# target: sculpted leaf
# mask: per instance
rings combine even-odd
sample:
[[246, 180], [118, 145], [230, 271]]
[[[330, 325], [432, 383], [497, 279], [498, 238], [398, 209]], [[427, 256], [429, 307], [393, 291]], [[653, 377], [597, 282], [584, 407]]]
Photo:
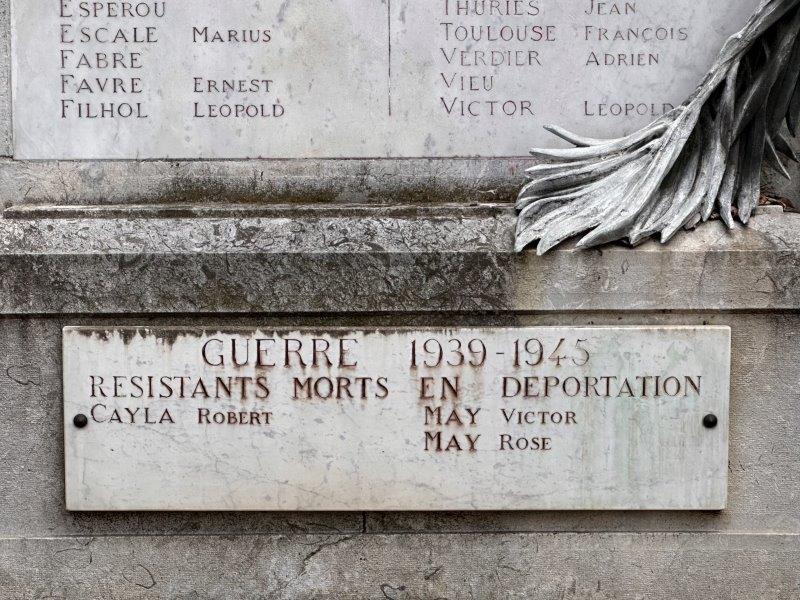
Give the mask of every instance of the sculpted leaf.
[[728, 228], [734, 225], [734, 206], [739, 220], [746, 225], [759, 201], [761, 167], [765, 160], [789, 178], [783, 157], [796, 162], [798, 157], [780, 130], [785, 122], [794, 137], [800, 128], [800, 0], [764, 0], [744, 27], [725, 42], [715, 64], [692, 95], [681, 105], [635, 133], [619, 139], [603, 140], [588, 138], [550, 124], [545, 129], [576, 147], [569, 149], [532, 149], [532, 155], [552, 161], [527, 169], [529, 183], [519, 192], [516, 250], [538, 241], [537, 252], [541, 254], [570, 237], [584, 233], [577, 247], [587, 248], [619, 239], [635, 245], [658, 233], [664, 243], [682, 229], [710, 219], [715, 210]]

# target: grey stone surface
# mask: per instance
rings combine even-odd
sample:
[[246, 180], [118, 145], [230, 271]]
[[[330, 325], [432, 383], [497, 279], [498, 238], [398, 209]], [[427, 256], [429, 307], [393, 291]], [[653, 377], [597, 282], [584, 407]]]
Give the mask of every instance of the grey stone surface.
[[400, 532], [549, 531], [709, 531], [781, 533], [800, 533], [800, 513], [796, 500], [800, 494], [800, 475], [797, 470], [800, 454], [795, 448], [793, 431], [800, 426], [800, 416], [796, 409], [797, 377], [789, 372], [800, 358], [799, 322], [797, 313], [752, 314], [717, 313], [653, 313], [630, 315], [599, 314], [535, 315], [519, 317], [519, 324], [586, 323], [694, 323], [723, 324], [732, 326], [731, 413], [728, 508], [721, 512], [650, 512], [628, 513], [601, 512], [385, 513], [368, 513], [366, 519], [367, 532]]
[[[726, 327], [613, 327], [596, 328], [289, 328], [105, 328], [67, 327], [63, 331], [65, 470], [66, 502], [68, 510], [368, 510], [720, 510], [726, 507], [728, 475], [728, 417], [730, 370], [730, 330]], [[149, 379], [154, 383], [155, 400], [133, 386]], [[219, 379], [237, 382], [232, 393], [214, 387]], [[708, 413], [716, 415], [719, 426], [710, 430], [701, 422]], [[74, 415], [88, 416], [86, 428], [73, 426]], [[443, 377], [454, 384], [451, 392], [441, 391]], [[239, 386], [242, 376], [252, 383]]]
[[[771, 166], [765, 165], [762, 182], [762, 192], [767, 195], [779, 198], [786, 200], [797, 209], [800, 209], [800, 163], [790, 161], [785, 157], [783, 157], [783, 162], [792, 177], [789, 181]], [[796, 153], [800, 156], [800, 137], [791, 137], [786, 131], [784, 136]]]
[[[680, 104], [697, 85], [727, 36], [742, 28], [759, 0], [728, 0], [725, 11], [710, 10], [715, 0], [673, 0], [669, 3], [630, 2], [614, 13], [610, 3], [569, 3], [541, 0], [457, 9], [455, 3], [409, 1], [379, 2], [310, 0], [300, 3], [266, 0], [256, 3], [228, 3], [223, 13], [215, 0], [165, 4], [165, 11], [141, 10], [127, 17], [111, 10], [83, 11], [71, 0], [58, 5], [17, 0], [12, 16], [15, 35], [15, 156], [22, 158], [153, 158], [523, 156], [530, 146], [553, 141], [543, 124], [557, 122], [596, 137], [627, 133]], [[113, 73], [123, 80], [123, 90], [103, 88], [105, 72], [97, 69], [85, 83], [78, 52], [135, 50], [141, 53], [139, 68], [117, 67]], [[125, 104], [145, 118], [97, 118], [103, 107]], [[62, 55], [80, 26], [88, 35], [79, 37], [75, 54]], [[129, 39], [134, 26], [151, 28], [147, 41]], [[244, 81], [243, 89], [222, 89], [222, 80]], [[248, 41], [227, 34], [249, 28]], [[121, 42], [113, 38], [119, 26], [129, 35]], [[195, 33], [204, 26], [211, 34]]]
[[[467, 204], [484, 201], [512, 201], [524, 180], [522, 171], [532, 162], [525, 158], [512, 160], [494, 159], [424, 160], [192, 161], [87, 161], [73, 162], [0, 160], [0, 208], [25, 203], [73, 205], [136, 203], [168, 204], [185, 203], [244, 203], [307, 202], [343, 203], [364, 202], [384, 204], [456, 201]], [[10, 58], [10, 39], [9, 0], [0, 0], [0, 156], [11, 154]], [[790, 199], [800, 198], [800, 166], [790, 163], [789, 168], [796, 175], [790, 183], [766, 170], [766, 192]]]
[[210, 217], [197, 219], [133, 218], [0, 219], [0, 314], [242, 312], [296, 313], [402, 311], [492, 311], [758, 309], [795, 309], [800, 303], [799, 243], [800, 215], [766, 212], [754, 218], [749, 228], [726, 232], [721, 223], [709, 223], [663, 247], [653, 241], [634, 249], [612, 246], [586, 253], [567, 246], [543, 258], [513, 252], [514, 213], [510, 208], [498, 207], [493, 211], [464, 209], [451, 216], [348, 214], [329, 216]]
[[[718, 531], [744, 533], [800, 533], [800, 476], [797, 471], [800, 453], [794, 432], [800, 430], [800, 415], [795, 409], [797, 375], [793, 370], [800, 361], [800, 316], [796, 313], [658, 312], [617, 314], [605, 312], [521, 315], [478, 314], [360, 315], [356, 314], [322, 315], [162, 316], [7, 317], [0, 320], [0, 495], [5, 500], [0, 515], [0, 537], [36, 537], [69, 535], [178, 534], [332, 533], [379, 532], [604, 531]], [[61, 353], [61, 328], [65, 325], [111, 326], [120, 324], [198, 326], [368, 326], [585, 325], [643, 324], [728, 325], [732, 328], [731, 432], [727, 510], [720, 512], [625, 512], [337, 513], [68, 513], [64, 507]]]
[[800, 592], [796, 566], [800, 559], [800, 538], [796, 535], [601, 534], [597, 535], [506, 534], [502, 535], [409, 535], [178, 537], [127, 537], [0, 540], [0, 594], [9, 600], [48, 599], [112, 600], [169, 598], [179, 600], [251, 598], [381, 598], [390, 600], [500, 598], [536, 598], [544, 600], [670, 600], [678, 598], [716, 598], [728, 600], [794, 600]]
[[478, 202], [513, 201], [524, 177], [522, 172], [528, 165], [529, 159], [435, 159], [383, 160], [191, 161], [17, 161], [0, 159], [0, 206], [39, 204], [64, 205], [135, 204], [173, 205], [178, 204], [268, 204], [291, 202], [334, 204], [353, 203], [394, 205], [411, 203], [424, 204], [458, 201], [467, 204]]
[[[63, 426], [55, 427], [62, 414], [60, 327], [55, 321], [0, 319], [0, 436], [0, 472], [4, 481], [0, 485], [0, 495], [3, 499], [5, 521], [0, 529], [5, 535], [61, 535], [73, 532], [108, 534], [136, 531], [140, 533], [165, 532], [184, 535], [207, 534], [294, 532], [346, 533], [362, 530], [362, 515], [355, 513], [248, 513], [95, 513], [89, 514], [69, 513], [65, 510], [64, 489]], [[148, 319], [132, 317], [136, 323]]]
[[[399, 205], [429, 206], [433, 204], [456, 203], [465, 206], [487, 202], [513, 202], [524, 181], [524, 170], [536, 161], [529, 159], [475, 159], [341, 160], [159, 161], [20, 161], [0, 158], [0, 207], [68, 206], [87, 213], [85, 206], [138, 205], [179, 209], [186, 206], [214, 206], [245, 205], [254, 207], [288, 203], [336, 206], [358, 203], [389, 208]], [[800, 198], [800, 166], [792, 162], [788, 167], [796, 176], [788, 182], [769, 169], [765, 170], [765, 191], [790, 199]]]
[[[11, 156], [12, 152], [12, 121], [11, 98], [11, 66], [10, 5], [10, 0], [0, 0], [0, 157]], [[0, 208], [4, 201], [0, 200]]]
[[[713, 223], [663, 249], [652, 244], [630, 251], [614, 246], [581, 255], [566, 247], [543, 259], [511, 253], [514, 214], [508, 207], [465, 209], [471, 203], [512, 201], [529, 160], [171, 161], [29, 162], [0, 159], [0, 208], [22, 205], [0, 224], [0, 538], [0, 599], [238, 598], [242, 597], [475, 598], [505, 597], [594, 600], [659, 598], [797, 599], [800, 496], [796, 365], [800, 364], [799, 216], [763, 212], [748, 229], [728, 234]], [[263, 325], [275, 326], [697, 324], [731, 325], [733, 342], [729, 508], [722, 512], [286, 513], [67, 513], [64, 504], [60, 331], [63, 325]], [[0, 155], [11, 154], [8, 0], [0, 0]], [[788, 183], [767, 172], [767, 191], [789, 199], [800, 198], [800, 169], [789, 166], [798, 176]], [[324, 209], [271, 205], [298, 202], [326, 204]], [[373, 205], [371, 214], [347, 209], [352, 202]], [[178, 220], [192, 213], [206, 216], [196, 221]]]

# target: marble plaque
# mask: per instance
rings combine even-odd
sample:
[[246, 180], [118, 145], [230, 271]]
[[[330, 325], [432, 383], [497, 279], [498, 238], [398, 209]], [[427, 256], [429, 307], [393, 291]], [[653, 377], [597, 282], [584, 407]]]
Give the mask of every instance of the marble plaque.
[[335, 510], [724, 509], [727, 479], [730, 330], [726, 327], [673, 327], [410, 329], [216, 329], [67, 327], [64, 331], [64, 400], [66, 503], [69, 510]]
[[631, 2], [542, 0], [276, 0], [50, 1], [12, 0], [14, 157], [26, 159], [397, 157], [522, 156], [532, 145], [553, 145], [556, 139], [541, 128], [552, 122], [595, 136], [623, 135], [650, 121], [684, 100], [709, 68], [727, 36], [741, 28], [759, 0], [636, 0]]

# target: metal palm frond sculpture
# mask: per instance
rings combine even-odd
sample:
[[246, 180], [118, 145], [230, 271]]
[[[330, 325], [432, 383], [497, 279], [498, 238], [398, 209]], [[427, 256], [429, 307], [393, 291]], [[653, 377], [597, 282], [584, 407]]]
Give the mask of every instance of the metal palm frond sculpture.
[[795, 137], [800, 125], [800, 0], [764, 0], [744, 28], [727, 41], [711, 70], [687, 102], [637, 132], [620, 139], [604, 140], [585, 138], [550, 125], [547, 129], [577, 147], [568, 149], [534, 149], [531, 154], [558, 161], [532, 167], [528, 172], [529, 180], [518, 197], [517, 252], [538, 239], [538, 255], [571, 237], [589, 231], [577, 244], [585, 248], [624, 238], [635, 245], [658, 233], [664, 243], [683, 227], [692, 227], [717, 211], [728, 227], [732, 227], [734, 211], [742, 223], [747, 223], [759, 200], [761, 167], [765, 158], [788, 177], [781, 155], [795, 161], [799, 160], [781, 132], [784, 120]]

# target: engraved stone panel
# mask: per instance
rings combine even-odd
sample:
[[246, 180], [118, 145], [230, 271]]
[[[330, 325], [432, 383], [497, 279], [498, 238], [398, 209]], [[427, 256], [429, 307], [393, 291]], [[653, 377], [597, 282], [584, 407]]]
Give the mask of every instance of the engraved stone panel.
[[104, 329], [73, 327], [64, 329], [64, 410], [67, 508], [71, 510], [455, 510], [514, 509], [723, 509], [726, 503], [730, 350], [730, 330], [726, 327], [653, 327], [316, 330], [132, 328]]
[[711, 64], [726, 37], [742, 26], [759, 0], [729, 0], [722, 11], [713, 0], [639, 0], [628, 2], [537, 0], [324, 0], [244, 2], [240, 0], [98, 2], [13, 0], [14, 149], [16, 158], [217, 158], [522, 156], [530, 146], [555, 143], [541, 125], [554, 122], [599, 137], [631, 132], [683, 101]]

